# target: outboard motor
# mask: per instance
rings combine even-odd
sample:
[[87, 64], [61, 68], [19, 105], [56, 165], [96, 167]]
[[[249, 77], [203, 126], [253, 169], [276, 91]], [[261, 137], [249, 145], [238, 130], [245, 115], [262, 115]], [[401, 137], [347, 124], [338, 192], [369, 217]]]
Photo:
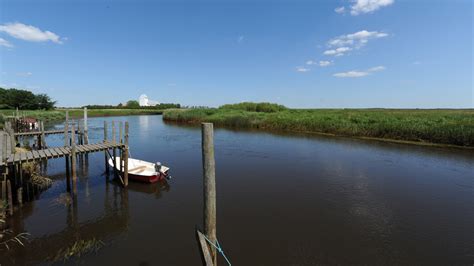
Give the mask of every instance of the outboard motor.
[[159, 173], [162, 173], [160, 171], [162, 166], [161, 162], [156, 162], [155, 165], [155, 171]]

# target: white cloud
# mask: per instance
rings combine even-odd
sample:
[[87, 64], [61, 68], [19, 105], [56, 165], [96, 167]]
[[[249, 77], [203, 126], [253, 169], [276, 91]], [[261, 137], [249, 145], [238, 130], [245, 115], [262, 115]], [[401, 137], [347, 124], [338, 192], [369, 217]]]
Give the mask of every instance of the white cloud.
[[368, 72], [358, 71], [349, 71], [347, 72], [336, 73], [332, 75], [335, 77], [344, 78], [354, 78], [363, 77], [369, 75], [369, 73]]
[[386, 69], [384, 66], [376, 66], [363, 71], [354, 70], [346, 72], [342, 72], [333, 74], [334, 77], [343, 78], [355, 78], [364, 77], [369, 75], [374, 72], [377, 72], [382, 71]]
[[298, 66], [300, 67], [296, 67], [296, 71], [299, 72], [308, 72], [311, 70], [309, 69], [304, 67]]
[[28, 77], [32, 75], [32, 72], [20, 72], [16, 74], [17, 76], [24, 77]]
[[367, 70], [369, 72], [377, 72], [382, 71], [386, 69], [384, 66], [375, 66], [377, 67], [373, 67]]
[[388, 34], [383, 32], [373, 31], [362, 30], [351, 34], [343, 35], [342, 35], [330, 40], [327, 44], [330, 47], [335, 47], [352, 46], [358, 49], [359, 48], [367, 44], [369, 40], [374, 39], [383, 38], [388, 36]]
[[335, 10], [334, 11], [339, 14], [341, 14], [345, 13], [345, 8], [346, 7], [343, 6], [335, 8]]
[[319, 66], [324, 67], [331, 65], [332, 65], [332, 62], [330, 61], [319, 61]]
[[419, 61], [414, 61], [413, 64], [415, 65], [419, 65], [422, 63]]
[[13, 37], [19, 39], [27, 41], [36, 42], [42, 42], [51, 41], [55, 43], [61, 44], [62, 42], [60, 37], [56, 34], [52, 32], [48, 31], [43, 31], [33, 26], [20, 23], [9, 23], [0, 25], [0, 32], [4, 32]]
[[352, 6], [351, 4], [351, 9], [350, 13], [355, 16], [360, 14], [371, 13], [381, 8], [382, 7], [388, 6], [394, 3], [394, 0], [352, 0], [353, 4]]
[[352, 50], [352, 48], [348, 47], [339, 47], [335, 49], [332, 49], [324, 51], [324, 55], [342, 56], [343, 55], [348, 52]]
[[312, 60], [309, 60], [305, 63], [308, 65], [313, 65], [317, 64], [317, 62]]
[[244, 36], [242, 35], [240, 36], [239, 36], [237, 40], [239, 42], [237, 43], [242, 43], [244, 40]]
[[2, 38], [0, 38], [0, 46], [3, 46], [8, 48], [12, 48], [14, 46], [6, 40]]

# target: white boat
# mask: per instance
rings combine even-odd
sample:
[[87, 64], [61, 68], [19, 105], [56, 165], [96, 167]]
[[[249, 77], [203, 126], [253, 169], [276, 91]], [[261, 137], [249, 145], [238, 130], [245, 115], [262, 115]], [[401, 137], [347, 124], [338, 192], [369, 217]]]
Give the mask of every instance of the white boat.
[[[141, 160], [129, 158], [128, 161], [128, 178], [132, 180], [149, 183], [154, 183], [158, 181], [168, 177], [169, 173], [169, 167], [167, 167], [158, 162], [157, 163], [153, 163]], [[116, 169], [120, 172], [120, 156], [115, 158], [116, 165]], [[114, 167], [114, 163], [111, 157], [108, 162], [111, 167]], [[122, 166], [124, 165], [124, 161], [122, 161]]]

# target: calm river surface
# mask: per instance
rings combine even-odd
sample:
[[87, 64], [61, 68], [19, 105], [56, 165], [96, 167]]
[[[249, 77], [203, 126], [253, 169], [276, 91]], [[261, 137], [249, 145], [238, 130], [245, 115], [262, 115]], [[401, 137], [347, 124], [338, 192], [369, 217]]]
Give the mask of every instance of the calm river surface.
[[[218, 238], [233, 265], [392, 264], [449, 264], [472, 265], [474, 261], [474, 162], [473, 151], [412, 146], [342, 138], [300, 135], [296, 136], [216, 129], [215, 134], [217, 188]], [[199, 127], [186, 127], [163, 123], [161, 116], [132, 116], [89, 119], [91, 143], [103, 140], [103, 121], [129, 121], [131, 153], [133, 157], [150, 161], [160, 161], [172, 168], [173, 179], [169, 182], [151, 185], [131, 183], [128, 190], [123, 190], [117, 182], [107, 181], [104, 172], [104, 153], [90, 154], [87, 170], [79, 172], [78, 197], [74, 204], [67, 204], [64, 159], [50, 160], [47, 171], [55, 182], [50, 189], [42, 193], [39, 199], [26, 205], [13, 219], [15, 232], [26, 231], [31, 234], [29, 243], [24, 248], [16, 246], [10, 251], [0, 251], [0, 265], [48, 263], [60, 250], [79, 240], [98, 239], [106, 245], [96, 253], [65, 261], [69, 265], [200, 265], [200, 259], [195, 236], [195, 226], [202, 227], [202, 185], [201, 136]], [[62, 135], [46, 137], [50, 146], [63, 146]]]

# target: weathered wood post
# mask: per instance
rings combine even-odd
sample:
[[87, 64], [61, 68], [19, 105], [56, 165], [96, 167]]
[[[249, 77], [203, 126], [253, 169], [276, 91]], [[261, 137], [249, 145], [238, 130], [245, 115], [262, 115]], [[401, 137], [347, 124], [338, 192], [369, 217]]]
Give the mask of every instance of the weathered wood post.
[[[107, 151], [104, 151], [105, 161], [105, 167], [106, 173], [108, 176], [109, 172], [109, 168], [107, 155]], [[104, 121], [104, 143], [108, 142], [107, 141], [107, 121]]]
[[[215, 244], [216, 242], [216, 192], [215, 169], [214, 142], [213, 123], [202, 123], [202, 148], [203, 176], [204, 198], [204, 233], [211, 242]], [[213, 258], [214, 265], [217, 265], [217, 253], [215, 247], [210, 246], [212, 258]]]
[[[119, 143], [122, 144], [123, 144], [123, 123], [124, 122], [120, 121], [119, 126]], [[120, 165], [120, 172], [123, 173], [123, 149], [119, 149]]]
[[129, 125], [128, 121], [126, 122], [125, 123], [125, 141], [123, 149], [124, 165], [123, 180], [124, 178], [124, 186], [127, 187], [128, 185], [128, 166], [129, 148]]
[[76, 166], [76, 151], [75, 134], [75, 130], [74, 125], [72, 125], [71, 130], [71, 137], [72, 141], [71, 146], [71, 160], [72, 174], [73, 188], [73, 192], [74, 194], [77, 193], [77, 185]]
[[7, 187], [8, 193], [7, 191], [8, 197], [8, 202], [9, 214], [12, 215], [13, 215], [13, 204], [12, 191], [11, 184], [10, 180], [7, 180]]
[[1, 182], [2, 186], [2, 201], [5, 202], [6, 202], [7, 198], [6, 192], [7, 190], [6, 178], [6, 174], [4, 172], [3, 177], [4, 180]]
[[23, 205], [23, 188], [21, 187], [17, 189], [17, 200], [20, 207]]
[[88, 131], [88, 114], [87, 107], [84, 107], [84, 125], [83, 129], [84, 137], [84, 144], [89, 144]]
[[44, 125], [44, 121], [41, 121], [41, 143], [42, 147], [40, 148], [44, 149], [46, 148], [45, 133]]
[[[118, 177], [117, 169], [116, 164], [116, 150], [115, 145], [112, 149], [113, 164], [114, 170], [114, 176], [117, 177]], [[112, 121], [112, 143], [115, 144], [116, 142], [116, 132], [115, 121]]]

